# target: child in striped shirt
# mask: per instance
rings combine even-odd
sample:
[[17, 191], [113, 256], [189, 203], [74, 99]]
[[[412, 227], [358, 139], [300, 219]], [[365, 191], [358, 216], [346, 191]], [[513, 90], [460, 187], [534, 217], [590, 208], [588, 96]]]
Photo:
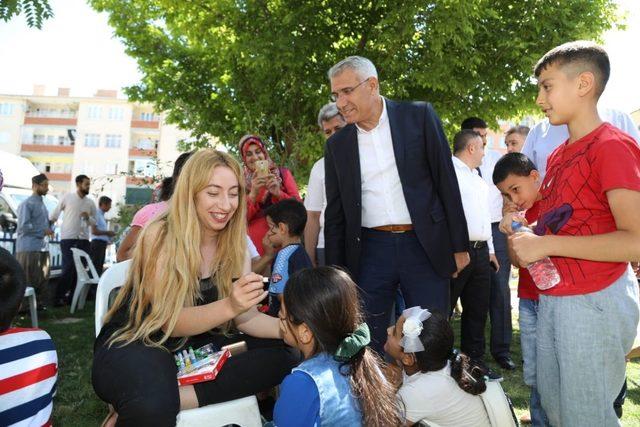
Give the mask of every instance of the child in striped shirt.
[[52, 340], [45, 331], [35, 328], [12, 328], [11, 323], [18, 311], [24, 296], [26, 284], [24, 272], [13, 256], [7, 251], [0, 247], [0, 425], [7, 426], [17, 425], [42, 426], [50, 426], [57, 376], [57, 354]]

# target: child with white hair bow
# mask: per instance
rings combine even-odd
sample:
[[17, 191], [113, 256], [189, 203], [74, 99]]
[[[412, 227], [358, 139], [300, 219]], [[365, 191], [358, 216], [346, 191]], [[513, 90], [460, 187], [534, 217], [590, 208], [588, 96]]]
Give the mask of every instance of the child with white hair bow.
[[470, 366], [467, 355], [455, 352], [453, 348], [454, 340], [453, 330], [445, 316], [437, 312], [432, 313], [420, 307], [413, 307], [405, 310], [394, 326], [389, 327], [385, 350], [403, 370], [403, 382], [398, 391], [398, 396], [404, 406], [407, 426], [422, 421], [440, 426], [475, 427], [490, 426], [488, 415], [479, 394], [485, 391], [486, 385], [481, 371]]

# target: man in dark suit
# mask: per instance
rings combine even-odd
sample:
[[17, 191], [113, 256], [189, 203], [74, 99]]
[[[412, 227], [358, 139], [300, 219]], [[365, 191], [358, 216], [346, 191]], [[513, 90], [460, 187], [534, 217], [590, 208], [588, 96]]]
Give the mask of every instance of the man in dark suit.
[[327, 206], [325, 213], [325, 250], [327, 265], [345, 266], [359, 286], [373, 340], [372, 347], [380, 353], [385, 341], [396, 290], [400, 287], [408, 307], [417, 305], [449, 313], [449, 277], [455, 275], [469, 263], [469, 239], [459, 190], [451, 158], [451, 152], [438, 117], [429, 103], [399, 103], [380, 97], [376, 67], [366, 58], [354, 56], [340, 62], [329, 70], [332, 96], [348, 125], [328, 139], [325, 150], [325, 162]]

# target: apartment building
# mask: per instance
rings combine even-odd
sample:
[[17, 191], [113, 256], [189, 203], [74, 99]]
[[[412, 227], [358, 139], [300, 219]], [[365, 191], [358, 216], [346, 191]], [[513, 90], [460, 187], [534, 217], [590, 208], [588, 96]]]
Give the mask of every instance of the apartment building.
[[0, 152], [5, 151], [28, 158], [37, 168], [48, 176], [56, 195], [75, 189], [74, 177], [79, 174], [85, 174], [92, 178], [92, 192], [94, 196], [106, 195], [119, 203], [145, 203], [149, 200], [151, 189], [150, 178], [170, 174], [173, 162], [178, 155], [177, 142], [189, 137], [188, 133], [164, 122], [162, 114], [155, 112], [152, 105], [131, 102], [117, 97], [117, 90], [98, 90], [93, 97], [72, 97], [68, 88], [59, 88], [56, 96], [45, 96], [44, 86], [36, 85], [32, 95], [0, 95]]

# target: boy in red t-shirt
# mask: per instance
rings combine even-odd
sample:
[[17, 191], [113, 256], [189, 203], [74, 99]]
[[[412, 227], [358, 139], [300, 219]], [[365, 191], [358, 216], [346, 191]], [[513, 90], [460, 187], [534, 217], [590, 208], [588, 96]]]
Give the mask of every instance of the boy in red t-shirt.
[[624, 382], [626, 353], [631, 349], [639, 316], [637, 283], [628, 262], [640, 259], [640, 221], [636, 218], [640, 208], [640, 149], [630, 136], [600, 119], [596, 108], [598, 99], [606, 85], [610, 70], [608, 55], [602, 48], [590, 42], [571, 42], [552, 49], [537, 64], [534, 71], [539, 87], [537, 102], [552, 125], [567, 124], [570, 137], [549, 156], [545, 178], [540, 189], [539, 216], [535, 233], [517, 233], [510, 238], [517, 265], [526, 266], [547, 256], [551, 257], [562, 278], [558, 285], [540, 293], [537, 333], [537, 383], [543, 406], [552, 425], [573, 426], [620, 425], [612, 404]]
[[[540, 175], [532, 161], [525, 155], [517, 152], [504, 155], [496, 164], [493, 173], [493, 181], [505, 198], [510, 201], [514, 211], [506, 212], [500, 226], [502, 232], [509, 235], [514, 234], [511, 227], [512, 221], [534, 224], [538, 220], [540, 193]], [[548, 421], [546, 415], [541, 405], [536, 380], [536, 330], [538, 314], [538, 291], [529, 272], [526, 268], [520, 268], [518, 287], [520, 339], [524, 366], [523, 371], [523, 380], [531, 389], [529, 405], [530, 409], [531, 423], [535, 426], [548, 426]], [[508, 247], [509, 253], [512, 263], [516, 262], [509, 244]], [[524, 219], [521, 215], [525, 210]]]

